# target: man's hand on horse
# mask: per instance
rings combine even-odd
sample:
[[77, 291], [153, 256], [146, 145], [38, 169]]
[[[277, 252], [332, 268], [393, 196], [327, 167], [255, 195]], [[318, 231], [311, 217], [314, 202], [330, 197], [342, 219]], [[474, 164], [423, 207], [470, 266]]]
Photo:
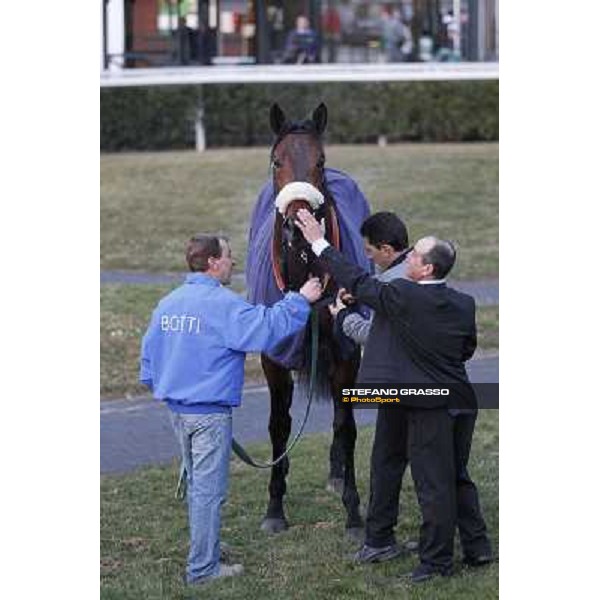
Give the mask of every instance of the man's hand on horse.
[[323, 232], [318, 222], [308, 210], [304, 209], [300, 209], [297, 213], [297, 218], [295, 223], [299, 228], [307, 241], [311, 244], [317, 240], [323, 238]]
[[318, 277], [312, 277], [306, 281], [300, 289], [299, 292], [301, 294], [311, 303], [317, 302], [321, 296], [323, 290], [320, 281]]

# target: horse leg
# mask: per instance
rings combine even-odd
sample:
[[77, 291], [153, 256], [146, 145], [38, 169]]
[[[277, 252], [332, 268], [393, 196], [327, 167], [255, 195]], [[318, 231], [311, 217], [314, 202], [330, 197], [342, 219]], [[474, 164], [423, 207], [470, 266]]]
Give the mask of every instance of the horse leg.
[[329, 454], [329, 464], [330, 462], [329, 474], [326, 486], [326, 490], [336, 494], [341, 495], [343, 491], [344, 471], [344, 450], [342, 446], [342, 440], [341, 433], [343, 422], [343, 416], [341, 412], [337, 410], [338, 406], [334, 402], [333, 411], [333, 437]]
[[[272, 445], [272, 457], [274, 461], [285, 451], [291, 430], [291, 418], [289, 412], [291, 406], [293, 393], [293, 382], [290, 372], [275, 363], [263, 354], [261, 358], [262, 367], [266, 377], [270, 393], [271, 409], [269, 423], [269, 432]], [[261, 524], [261, 529], [269, 533], [278, 533], [287, 529], [288, 525], [283, 506], [283, 497], [286, 491], [286, 478], [289, 468], [289, 460], [286, 456], [276, 465], [272, 467], [269, 488], [269, 502], [265, 516]]]
[[[327, 491], [340, 495], [343, 493], [344, 481], [344, 468], [346, 452], [344, 445], [345, 442], [344, 433], [346, 417], [344, 412], [339, 410], [336, 402], [334, 400], [333, 405], [333, 425], [332, 423], [333, 435], [329, 455], [329, 473], [326, 487]], [[345, 381], [347, 376], [340, 378], [339, 368], [341, 361], [334, 354], [332, 368], [329, 372], [330, 391], [334, 399], [336, 393], [341, 390], [341, 381]], [[354, 375], [354, 379], [358, 368], [358, 363]]]
[[[330, 464], [328, 480], [326, 486], [327, 491], [342, 495], [344, 486], [344, 469], [346, 453], [345, 445], [346, 439], [345, 434], [347, 418], [346, 411], [339, 410], [338, 403], [333, 402], [333, 439], [330, 447], [329, 460]], [[358, 369], [360, 357], [356, 358], [356, 365], [351, 360], [349, 365], [345, 365], [345, 361], [341, 361], [338, 357], [334, 357], [333, 368], [329, 373], [332, 398], [345, 387], [353, 387]]]
[[[329, 474], [326, 489], [331, 492], [341, 495], [343, 493], [344, 481], [344, 470], [346, 451], [344, 445], [346, 441], [345, 436], [346, 421], [347, 421], [346, 411], [340, 410], [337, 402], [333, 402], [333, 437], [329, 452], [330, 465]], [[348, 387], [348, 385], [342, 385], [342, 382], [349, 383], [348, 375], [340, 373], [341, 361], [335, 360], [333, 369], [330, 373], [331, 396], [335, 398], [337, 393], [344, 387]], [[352, 385], [354, 384], [354, 379], [351, 379]]]
[[[339, 447], [343, 457], [343, 477], [342, 500], [347, 513], [346, 530], [349, 535], [357, 541], [362, 541], [364, 523], [360, 513], [360, 500], [356, 484], [354, 457], [357, 432], [352, 405], [334, 400], [334, 441], [337, 434]], [[351, 360], [339, 362], [331, 380], [331, 388], [334, 398], [339, 398], [343, 387], [351, 387], [354, 383], [359, 361], [358, 357]]]

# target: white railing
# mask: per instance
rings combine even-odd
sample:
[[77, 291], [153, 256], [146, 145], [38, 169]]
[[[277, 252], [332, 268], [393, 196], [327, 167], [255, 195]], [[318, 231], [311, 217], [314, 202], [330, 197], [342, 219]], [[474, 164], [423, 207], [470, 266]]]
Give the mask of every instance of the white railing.
[[253, 65], [190, 67], [171, 67], [107, 70], [101, 71], [100, 80], [101, 87], [114, 87], [168, 85], [236, 83], [294, 83], [317, 82], [422, 81], [447, 80], [480, 80], [499, 79], [499, 66], [497, 62], [472, 62], [470, 63], [415, 63], [401, 64], [363, 63], [300, 65]]

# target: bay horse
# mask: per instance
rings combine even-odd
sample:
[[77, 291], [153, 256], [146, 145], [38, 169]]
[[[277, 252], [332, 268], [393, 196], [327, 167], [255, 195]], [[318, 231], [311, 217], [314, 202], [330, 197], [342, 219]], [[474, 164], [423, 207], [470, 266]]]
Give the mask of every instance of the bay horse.
[[[264, 186], [254, 209], [250, 231], [246, 275], [250, 302], [270, 305], [282, 298], [286, 291], [297, 291], [310, 275], [320, 277], [324, 290], [318, 307], [319, 341], [319, 357], [318, 370], [321, 387], [334, 397], [339, 397], [343, 387], [353, 387], [360, 362], [360, 349], [354, 345], [346, 348], [335, 339], [333, 321], [326, 305], [333, 302], [338, 288], [335, 282], [321, 267], [311, 249], [294, 223], [296, 213], [301, 207], [310, 210], [321, 223], [327, 240], [364, 268], [370, 269], [359, 231], [361, 223], [369, 214], [369, 206], [355, 182], [341, 171], [326, 168], [322, 138], [327, 122], [327, 108], [322, 102], [307, 120], [290, 122], [277, 103], [270, 108], [270, 125], [276, 138], [271, 150], [271, 181]], [[269, 429], [273, 460], [284, 454], [291, 430], [290, 410], [294, 387], [291, 370], [296, 370], [305, 375], [310, 362], [306, 357], [310, 333], [306, 332], [285, 341], [275, 350], [261, 355], [261, 362], [270, 393], [270, 409]], [[329, 474], [327, 488], [341, 494], [346, 513], [346, 531], [356, 540], [362, 535], [363, 521], [359, 510], [360, 500], [355, 481], [354, 451], [357, 433], [352, 406], [333, 401], [333, 437], [329, 454]], [[290, 462], [287, 456], [271, 468], [268, 506], [260, 528], [269, 533], [278, 533], [288, 528], [283, 502]]]

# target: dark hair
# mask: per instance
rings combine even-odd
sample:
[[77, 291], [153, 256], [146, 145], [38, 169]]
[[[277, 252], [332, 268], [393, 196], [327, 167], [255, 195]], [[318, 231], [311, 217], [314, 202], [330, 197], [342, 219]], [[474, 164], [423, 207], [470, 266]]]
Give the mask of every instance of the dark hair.
[[360, 228], [360, 232], [363, 237], [367, 238], [370, 244], [378, 248], [383, 244], [387, 244], [393, 247], [397, 251], [404, 251], [408, 246], [408, 235], [406, 227], [401, 219], [395, 214], [391, 212], [379, 212], [372, 215], [365, 220]]
[[435, 239], [435, 243], [429, 251], [422, 255], [423, 263], [433, 265], [433, 270], [432, 274], [435, 279], [442, 279], [449, 273], [455, 263], [456, 255], [456, 250], [453, 244], [446, 240]]
[[186, 253], [186, 260], [191, 272], [203, 272], [208, 270], [208, 259], [211, 257], [216, 258], [220, 258], [222, 254], [222, 249], [220, 241], [228, 242], [227, 237], [208, 234], [198, 234], [191, 238], [187, 244]]

